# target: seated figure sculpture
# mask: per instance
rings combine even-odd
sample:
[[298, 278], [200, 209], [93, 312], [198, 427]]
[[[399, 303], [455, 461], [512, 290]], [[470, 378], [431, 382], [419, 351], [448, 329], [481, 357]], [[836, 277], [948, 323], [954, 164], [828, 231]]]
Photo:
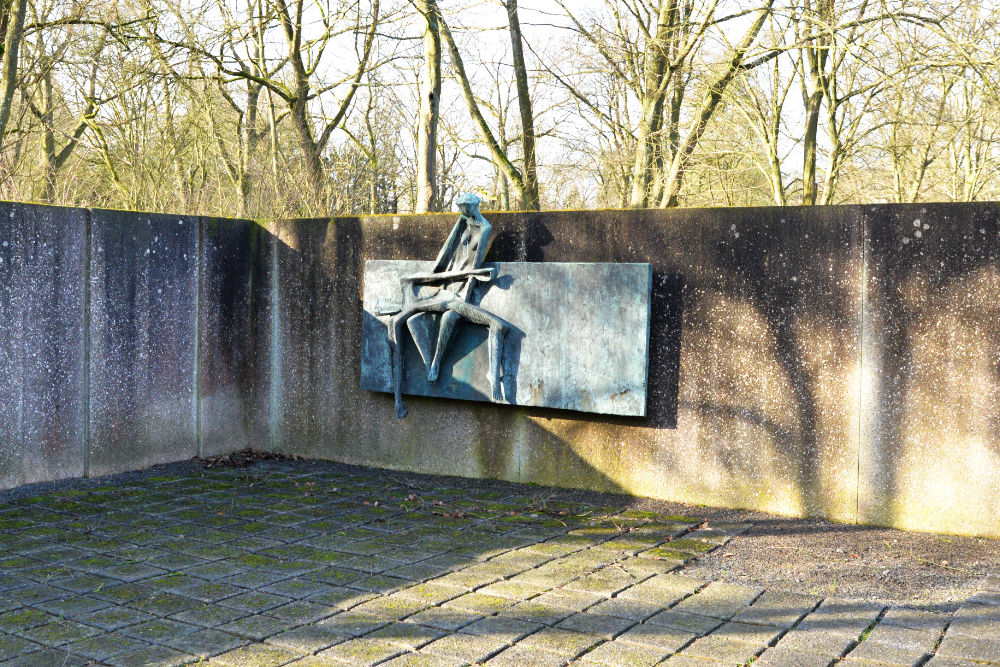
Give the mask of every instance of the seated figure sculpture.
[[400, 309], [390, 320], [388, 334], [393, 361], [392, 376], [397, 419], [405, 417], [407, 412], [401, 398], [404, 369], [404, 353], [403, 324], [407, 325], [422, 354], [424, 347], [419, 339], [428, 328], [421, 326], [429, 318], [440, 317], [437, 339], [427, 371], [427, 381], [437, 382], [442, 360], [460, 319], [488, 327], [489, 379], [494, 401], [503, 401], [501, 378], [503, 338], [509, 327], [504, 320], [471, 302], [475, 281], [490, 282], [494, 277], [492, 268], [482, 268], [483, 260], [490, 244], [492, 227], [479, 211], [480, 200], [475, 194], [463, 194], [455, 200], [461, 214], [439, 254], [431, 271], [399, 277], [403, 300]]

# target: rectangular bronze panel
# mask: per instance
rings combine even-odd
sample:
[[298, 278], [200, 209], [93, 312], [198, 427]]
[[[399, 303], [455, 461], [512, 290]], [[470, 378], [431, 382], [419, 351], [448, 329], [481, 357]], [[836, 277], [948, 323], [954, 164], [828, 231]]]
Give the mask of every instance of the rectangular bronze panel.
[[[545, 407], [630, 416], [645, 416], [650, 319], [651, 265], [643, 263], [549, 263], [505, 262], [484, 265], [497, 268], [493, 280], [478, 287], [472, 301], [511, 324], [504, 341], [504, 393], [506, 402], [517, 405]], [[437, 383], [428, 383], [426, 367], [408, 329], [404, 328], [406, 343], [403, 393], [466, 400], [491, 401], [485, 326], [463, 321], [447, 349]], [[385, 304], [400, 301], [399, 275], [431, 270], [433, 262], [376, 260], [365, 264], [361, 386], [366, 390], [392, 392], [391, 359], [386, 326], [391, 316], [379, 314]], [[438, 316], [424, 318], [425, 323], [436, 328]], [[427, 337], [436, 341], [434, 330]]]

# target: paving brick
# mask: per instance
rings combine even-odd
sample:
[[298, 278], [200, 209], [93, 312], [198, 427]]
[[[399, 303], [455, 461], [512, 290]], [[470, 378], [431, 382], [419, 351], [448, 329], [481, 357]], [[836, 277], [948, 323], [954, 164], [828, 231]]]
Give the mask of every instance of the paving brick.
[[542, 667], [561, 667], [569, 662], [569, 658], [558, 654], [517, 645], [507, 648], [483, 664], [489, 667], [523, 667], [527, 665]]
[[17, 636], [5, 634], [0, 634], [0, 660], [12, 659], [17, 656], [27, 654], [41, 649], [42, 647], [38, 644]]
[[445, 635], [444, 631], [408, 622], [395, 622], [378, 629], [365, 636], [380, 639], [397, 644], [409, 650], [416, 650], [433, 641]]
[[976, 637], [955, 634], [949, 629], [937, 651], [938, 656], [961, 658], [990, 662], [1000, 663], [1000, 635], [983, 635]]
[[753, 663], [754, 667], [828, 667], [834, 662], [831, 657], [813, 653], [805, 653], [784, 648], [779, 646], [767, 650]]
[[941, 636], [940, 631], [928, 630], [920, 630], [902, 627], [896, 625], [880, 623], [867, 637], [865, 643], [879, 643], [898, 648], [916, 652], [931, 653]]
[[318, 654], [320, 658], [337, 660], [354, 665], [373, 665], [403, 653], [406, 650], [395, 643], [380, 639], [364, 637], [366, 638], [353, 639], [336, 645]]
[[117, 667], [176, 667], [189, 664], [197, 660], [194, 656], [163, 646], [151, 646], [129, 653], [114, 657], [106, 661], [110, 665]]
[[126, 653], [130, 653], [141, 649], [149, 647], [150, 643], [129, 639], [118, 634], [108, 633], [93, 636], [73, 642], [62, 647], [66, 651], [99, 661], [104, 661], [112, 657]]
[[823, 629], [797, 628], [790, 631], [779, 640], [777, 646], [787, 649], [829, 656], [838, 657], [844, 654], [856, 644], [854, 638], [838, 632], [831, 632]]
[[725, 623], [712, 632], [712, 636], [746, 643], [760, 648], [764, 648], [774, 643], [785, 630], [778, 627], [743, 623], [734, 621]]
[[560, 628], [599, 636], [608, 639], [612, 639], [636, 624], [634, 621], [598, 614], [583, 612], [569, 617], [560, 622], [555, 626]]
[[861, 643], [847, 654], [844, 664], [858, 663], [888, 665], [894, 667], [909, 667], [921, 663], [927, 654], [923, 651], [906, 649], [896, 646], [876, 642], [868, 640]]
[[213, 659], [214, 663], [231, 667], [278, 667], [286, 664], [300, 656], [276, 647], [260, 644], [253, 644], [222, 653]]
[[601, 601], [588, 609], [588, 613], [595, 613], [627, 619], [640, 622], [660, 612], [662, 608], [658, 605], [627, 598], [616, 597]]
[[438, 655], [467, 662], [483, 662], [506, 647], [506, 643], [499, 639], [475, 635], [464, 635], [450, 634], [432, 642], [421, 649], [421, 653], [432, 655]]
[[503, 640], [508, 644], [512, 644], [524, 637], [544, 627], [543, 625], [512, 618], [493, 616], [480, 619], [461, 628], [459, 632], [463, 634], [484, 635]]
[[603, 641], [600, 636], [557, 628], [544, 628], [520, 640], [519, 645], [555, 653], [569, 657], [574, 657], [578, 655]]
[[631, 643], [661, 648], [669, 652], [677, 652], [696, 638], [696, 635], [664, 626], [645, 623], [633, 627], [618, 637], [615, 641]]
[[728, 619], [738, 614], [752, 602], [759, 594], [761, 590], [748, 587], [717, 582], [711, 584], [706, 588], [683, 600], [674, 607], [676, 610], [724, 619]]
[[681, 651], [682, 655], [726, 661], [730, 663], [744, 664], [763, 651], [763, 648], [740, 642], [725, 639], [712, 635], [696, 639], [693, 643]]
[[679, 611], [675, 609], [668, 609], [648, 619], [646, 623], [653, 625], [660, 625], [701, 636], [709, 633], [720, 626], [724, 621], [713, 617]]
[[908, 608], [891, 608], [884, 615], [880, 622], [881, 624], [892, 625], [919, 630], [931, 631], [940, 633], [951, 620], [951, 616], [947, 614]]
[[206, 629], [188, 635], [168, 639], [164, 643], [168, 646], [201, 658], [207, 658], [233, 649], [247, 643], [246, 639], [222, 631]]

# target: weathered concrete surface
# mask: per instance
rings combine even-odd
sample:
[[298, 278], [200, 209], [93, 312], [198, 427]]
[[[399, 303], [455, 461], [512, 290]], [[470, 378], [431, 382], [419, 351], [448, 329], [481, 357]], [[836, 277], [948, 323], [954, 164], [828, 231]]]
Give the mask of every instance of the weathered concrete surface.
[[[493, 280], [473, 286], [472, 302], [510, 324], [503, 343], [504, 376], [503, 381], [504, 403], [629, 416], [645, 416], [651, 282], [651, 272], [649, 264], [607, 263], [546, 263], [518, 262], [484, 264], [495, 271]], [[491, 386], [487, 376], [489, 366], [487, 327], [462, 321], [457, 328], [444, 357], [438, 382], [427, 382], [427, 367], [408, 332], [404, 339], [405, 377], [404, 394], [493, 402]], [[388, 336], [389, 316], [378, 315], [377, 301], [400, 301], [400, 276], [433, 270], [433, 262], [372, 260], [365, 265], [361, 388], [372, 391], [393, 392], [392, 361]], [[437, 341], [436, 326], [427, 339]]]
[[864, 384], [860, 481], [860, 521], [927, 530], [1000, 536], [1000, 325], [1000, 211], [996, 204], [942, 204], [866, 208], [866, 256], [868, 260], [864, 330]]
[[860, 208], [831, 208], [486, 214], [499, 234], [489, 257], [493, 261], [596, 262], [650, 262], [654, 270], [647, 418], [595, 418], [554, 411], [409, 398], [410, 417], [396, 421], [390, 396], [359, 391], [362, 265], [367, 259], [420, 259], [433, 256], [453, 223], [454, 215], [356, 218], [277, 224], [281, 337], [277, 350], [281, 372], [281, 451], [377, 466], [639, 493], [657, 498], [851, 519], [856, 517], [860, 292]]
[[91, 228], [90, 297], [90, 401], [89, 475], [99, 475], [193, 457], [198, 454], [196, 393], [198, 266], [198, 218], [117, 211], [93, 210]]
[[270, 261], [271, 235], [254, 221], [202, 218], [201, 225], [199, 349], [198, 359], [199, 401], [198, 439], [201, 455], [208, 456], [250, 447], [263, 448], [269, 443], [270, 367]]
[[0, 382], [0, 488], [82, 475], [84, 462], [84, 272], [87, 214], [85, 210], [5, 203], [0, 204]]

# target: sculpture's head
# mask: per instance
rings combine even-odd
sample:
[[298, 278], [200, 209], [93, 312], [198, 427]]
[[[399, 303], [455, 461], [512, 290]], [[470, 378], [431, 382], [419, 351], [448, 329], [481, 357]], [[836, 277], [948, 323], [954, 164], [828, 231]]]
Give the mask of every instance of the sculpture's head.
[[480, 216], [479, 207], [481, 203], [481, 199], [476, 195], [471, 193], [468, 193], [457, 196], [455, 203], [459, 210], [464, 216], [475, 219]]

